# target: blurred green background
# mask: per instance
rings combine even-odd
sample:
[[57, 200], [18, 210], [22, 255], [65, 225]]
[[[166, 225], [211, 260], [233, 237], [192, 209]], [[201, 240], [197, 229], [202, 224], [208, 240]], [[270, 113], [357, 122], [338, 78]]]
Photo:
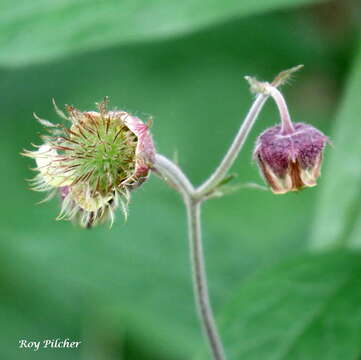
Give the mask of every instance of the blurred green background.
[[[265, 0], [253, 1], [175, 0], [68, 0], [0, 1], [1, 208], [0, 239], [0, 359], [169, 360], [208, 359], [195, 311], [191, 285], [184, 208], [178, 196], [154, 176], [132, 196], [129, 221], [125, 224], [120, 214], [111, 231], [105, 226], [83, 231], [69, 223], [54, 221], [59, 208], [58, 200], [37, 206], [43, 195], [29, 191], [26, 179], [33, 177], [31, 161], [18, 155], [23, 149], [40, 142], [38, 136], [42, 129], [32, 117], [33, 112], [46, 119], [57, 121], [50, 99], [88, 111], [107, 94], [110, 98], [110, 107], [126, 110], [144, 119], [154, 117], [152, 130], [158, 151], [177, 161], [196, 185], [210, 174], [227, 148], [253, 100], [243, 76], [252, 75], [268, 81], [281, 70], [300, 64], [306, 65], [283, 90], [294, 120], [309, 122], [329, 135], [334, 146], [327, 149], [323, 175], [316, 188], [281, 196], [258, 190], [244, 189], [230, 196], [208, 202], [203, 213], [204, 237], [211, 296], [229, 357], [233, 360], [361, 359], [361, 259], [357, 253], [361, 243], [361, 50], [359, 38], [361, 7], [359, 1]], [[263, 183], [251, 159], [252, 149], [257, 134], [278, 121], [276, 107], [268, 102], [233, 169], [238, 174], [237, 181]], [[41, 349], [37, 352], [17, 348], [19, 339], [40, 340], [68, 337], [82, 343], [78, 350]]]

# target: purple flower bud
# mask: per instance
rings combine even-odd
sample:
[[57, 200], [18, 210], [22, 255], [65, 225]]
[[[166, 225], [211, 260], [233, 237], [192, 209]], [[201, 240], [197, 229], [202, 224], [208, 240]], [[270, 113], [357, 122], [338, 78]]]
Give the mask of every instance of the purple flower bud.
[[263, 132], [258, 138], [254, 152], [254, 157], [257, 161], [263, 176], [273, 192], [277, 194], [282, 194], [291, 191], [297, 191], [305, 187], [311, 187], [316, 185], [316, 180], [320, 175], [320, 171], [322, 160], [323, 150], [328, 139], [324, 134], [312, 126], [304, 123], [293, 123], [294, 131], [284, 133], [281, 125], [272, 127]]

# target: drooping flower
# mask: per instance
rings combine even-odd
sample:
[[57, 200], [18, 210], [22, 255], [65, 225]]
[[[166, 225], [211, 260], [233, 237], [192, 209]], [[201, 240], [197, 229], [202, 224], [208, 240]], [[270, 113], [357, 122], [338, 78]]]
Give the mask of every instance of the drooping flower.
[[103, 222], [108, 219], [113, 223], [114, 211], [120, 205], [126, 217], [130, 192], [142, 184], [148, 177], [155, 158], [155, 150], [148, 126], [138, 118], [131, 115], [124, 111], [108, 111], [105, 99], [98, 107], [98, 112], [92, 111], [82, 112], [71, 106], [67, 107], [68, 117], [55, 106], [57, 113], [62, 117], [70, 121], [70, 126], [56, 125], [48, 121], [36, 117], [50, 134], [42, 136], [43, 144], [37, 147], [36, 151], [24, 151], [23, 155], [34, 158], [37, 166], [35, 169], [38, 173], [32, 181], [32, 188], [37, 191], [49, 191], [48, 199], [59, 193], [62, 205], [58, 219], [74, 220], [84, 227], [89, 227]]
[[254, 157], [257, 161], [262, 174], [272, 191], [277, 194], [282, 194], [291, 191], [297, 191], [306, 187], [312, 187], [316, 185], [316, 181], [320, 174], [321, 167], [324, 149], [328, 139], [322, 132], [310, 125], [302, 123], [292, 123], [286, 103], [280, 91], [275, 87], [268, 83], [257, 83], [255, 79], [251, 79], [251, 84], [259, 85], [263, 93], [272, 97], [278, 108], [281, 120], [281, 124], [270, 128], [265, 131], [258, 137], [254, 151]]
[[310, 125], [302, 123], [293, 123], [294, 130], [285, 134], [282, 131], [282, 126], [278, 125], [270, 128], [265, 131], [258, 137], [254, 153], [254, 157], [257, 161], [264, 178], [274, 193], [281, 194], [291, 191], [296, 191], [306, 187], [312, 187], [316, 185], [316, 180], [320, 176], [320, 172], [324, 148], [328, 138], [320, 131]]

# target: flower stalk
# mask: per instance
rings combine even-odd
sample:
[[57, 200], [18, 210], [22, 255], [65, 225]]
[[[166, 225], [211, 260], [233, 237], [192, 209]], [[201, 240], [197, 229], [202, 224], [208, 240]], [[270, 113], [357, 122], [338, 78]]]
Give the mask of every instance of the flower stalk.
[[[179, 192], [182, 196], [187, 210], [190, 256], [192, 267], [192, 274], [195, 297], [197, 307], [204, 333], [207, 339], [213, 360], [226, 360], [224, 348], [216, 325], [212, 308], [210, 303], [204, 256], [202, 241], [201, 220], [201, 207], [203, 202], [210, 198], [210, 194], [216, 191], [220, 183], [224, 180], [242, 148], [260, 112], [268, 97], [272, 96], [279, 105], [280, 112], [284, 122], [285, 131], [291, 130], [292, 125], [286, 104], [276, 87], [287, 81], [291, 74], [298, 70], [300, 66], [281, 72], [275, 79], [272, 86], [267, 83], [261, 83], [250, 77], [245, 77], [250, 83], [252, 91], [258, 93], [245, 119], [242, 123], [232, 143], [218, 166], [212, 174], [198, 188], [194, 188], [190, 181], [178, 166], [162, 155], [157, 154], [154, 169], [156, 173], [162, 177], [164, 181]], [[274, 91], [270, 91], [270, 87]]]
[[236, 159], [244, 144], [246, 139], [256, 120], [268, 96], [264, 94], [259, 94], [256, 98], [239, 130], [232, 143], [219, 165], [215, 170], [204, 183], [197, 188], [196, 193], [196, 198], [203, 199], [207, 195], [213, 191], [225, 177]]
[[210, 302], [206, 272], [202, 240], [201, 223], [201, 202], [197, 200], [189, 200], [186, 204], [187, 211], [189, 239], [190, 257], [192, 268], [192, 274], [195, 299], [204, 332], [207, 338], [212, 354], [214, 360], [225, 360], [226, 358], [224, 350], [216, 324]]
[[281, 134], [284, 135], [288, 135], [294, 132], [295, 130], [292, 122], [290, 116], [286, 102], [283, 96], [279, 90], [273, 86], [269, 85], [268, 87], [268, 91], [270, 95], [271, 95], [277, 106], [279, 111], [281, 122]]

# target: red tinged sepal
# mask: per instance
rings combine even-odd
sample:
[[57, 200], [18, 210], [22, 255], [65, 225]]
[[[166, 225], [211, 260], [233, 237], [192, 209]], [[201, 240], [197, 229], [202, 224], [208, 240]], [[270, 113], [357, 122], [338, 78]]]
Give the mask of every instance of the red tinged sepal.
[[306, 187], [312, 187], [316, 185], [320, 172], [324, 148], [328, 140], [326, 136], [320, 131], [310, 125], [302, 123], [293, 123], [294, 131], [284, 134], [280, 125], [269, 128], [260, 135], [257, 140], [254, 152], [254, 157], [258, 164], [262, 175], [267, 183], [275, 194], [283, 194], [292, 191], [297, 191]]

